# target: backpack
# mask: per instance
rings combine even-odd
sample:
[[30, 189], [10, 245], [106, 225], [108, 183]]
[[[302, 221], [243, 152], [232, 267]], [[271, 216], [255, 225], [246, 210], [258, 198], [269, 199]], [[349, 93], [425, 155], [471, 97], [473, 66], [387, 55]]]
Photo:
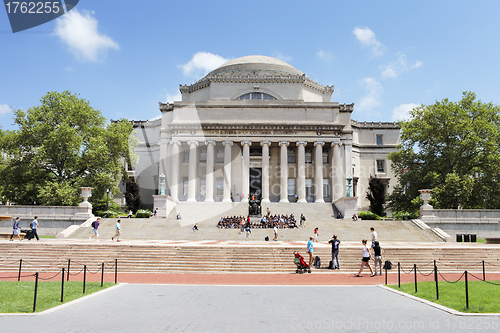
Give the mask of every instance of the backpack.
[[91, 225], [91, 227], [95, 229], [95, 225], [96, 221], [93, 221]]
[[313, 266], [319, 269], [321, 265], [321, 261], [319, 256], [315, 256], [314, 263], [313, 265], [315, 265]]
[[265, 241], [269, 241], [269, 237], [267, 235], [265, 238]]
[[389, 261], [385, 261], [384, 266], [383, 268], [389, 270], [393, 269], [392, 268], [392, 263]]

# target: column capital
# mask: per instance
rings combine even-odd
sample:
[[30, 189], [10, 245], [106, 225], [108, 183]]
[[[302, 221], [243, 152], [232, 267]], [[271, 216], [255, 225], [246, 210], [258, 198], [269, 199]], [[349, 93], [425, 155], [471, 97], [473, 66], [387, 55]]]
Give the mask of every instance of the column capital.
[[168, 143], [172, 145], [173, 145], [175, 144], [180, 146], [181, 145], [181, 141], [177, 140], [172, 140]]
[[262, 146], [266, 145], [269, 146], [271, 145], [271, 142], [269, 141], [261, 141], [260, 144]]
[[286, 141], [280, 141], [279, 143], [279, 147], [280, 146], [284, 145], [289, 146], [290, 142]]
[[191, 141], [187, 141], [187, 143], [191, 148], [191, 144], [192, 145], [198, 146], [199, 142], [194, 140], [189, 140]]
[[209, 140], [205, 141], [205, 144], [206, 146], [211, 145], [215, 146], [216, 144], [215, 140]]
[[324, 146], [325, 142], [323, 141], [316, 141], [315, 143], [314, 141], [314, 146], [318, 146], [319, 145]]
[[338, 139], [333, 139], [335, 140], [331, 142], [332, 147], [333, 146], [338, 146], [336, 145], [341, 146], [342, 146], [342, 141], [341, 143], [340, 139], [336, 138]]
[[245, 141], [241, 141], [241, 145], [243, 146], [246, 145], [250, 146], [252, 145], [252, 141], [246, 140]]
[[307, 142], [305, 141], [298, 141], [297, 143], [296, 141], [296, 146], [300, 146], [301, 145], [305, 147], [307, 144]]
[[224, 140], [223, 142], [222, 140], [222, 144], [225, 146], [228, 145], [232, 146], [233, 145], [233, 141], [229, 140]]

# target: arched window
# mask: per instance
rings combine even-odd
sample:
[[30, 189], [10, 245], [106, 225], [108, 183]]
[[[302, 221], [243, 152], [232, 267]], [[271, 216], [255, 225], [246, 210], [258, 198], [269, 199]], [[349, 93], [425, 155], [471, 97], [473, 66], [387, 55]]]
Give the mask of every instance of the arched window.
[[259, 92], [253, 92], [249, 93], [242, 95], [236, 99], [254, 99], [263, 100], [261, 99], [275, 100], [276, 98], [268, 94]]

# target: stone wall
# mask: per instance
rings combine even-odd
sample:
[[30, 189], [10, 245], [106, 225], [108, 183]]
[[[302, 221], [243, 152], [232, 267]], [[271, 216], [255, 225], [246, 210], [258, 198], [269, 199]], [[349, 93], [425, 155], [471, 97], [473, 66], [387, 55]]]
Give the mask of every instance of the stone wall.
[[454, 210], [452, 209], [432, 209], [428, 210], [421, 210], [420, 215], [420, 219], [432, 228], [440, 228], [449, 234], [453, 237], [457, 234], [476, 234], [478, 238], [495, 237], [500, 237], [500, 210], [483, 210], [461, 209]]

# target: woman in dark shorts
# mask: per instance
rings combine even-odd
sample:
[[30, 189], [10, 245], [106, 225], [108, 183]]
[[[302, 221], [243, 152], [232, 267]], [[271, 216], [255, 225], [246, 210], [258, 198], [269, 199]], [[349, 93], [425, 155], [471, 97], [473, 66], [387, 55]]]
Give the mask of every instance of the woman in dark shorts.
[[370, 265], [371, 254], [366, 245], [367, 244], [367, 240], [365, 239], [361, 241], [364, 247], [363, 252], [363, 256], [361, 266], [359, 271], [358, 274], [355, 275], [356, 277], [360, 277], [360, 275], [365, 266], [367, 266], [370, 270], [372, 277], [373, 275], [373, 271]]

